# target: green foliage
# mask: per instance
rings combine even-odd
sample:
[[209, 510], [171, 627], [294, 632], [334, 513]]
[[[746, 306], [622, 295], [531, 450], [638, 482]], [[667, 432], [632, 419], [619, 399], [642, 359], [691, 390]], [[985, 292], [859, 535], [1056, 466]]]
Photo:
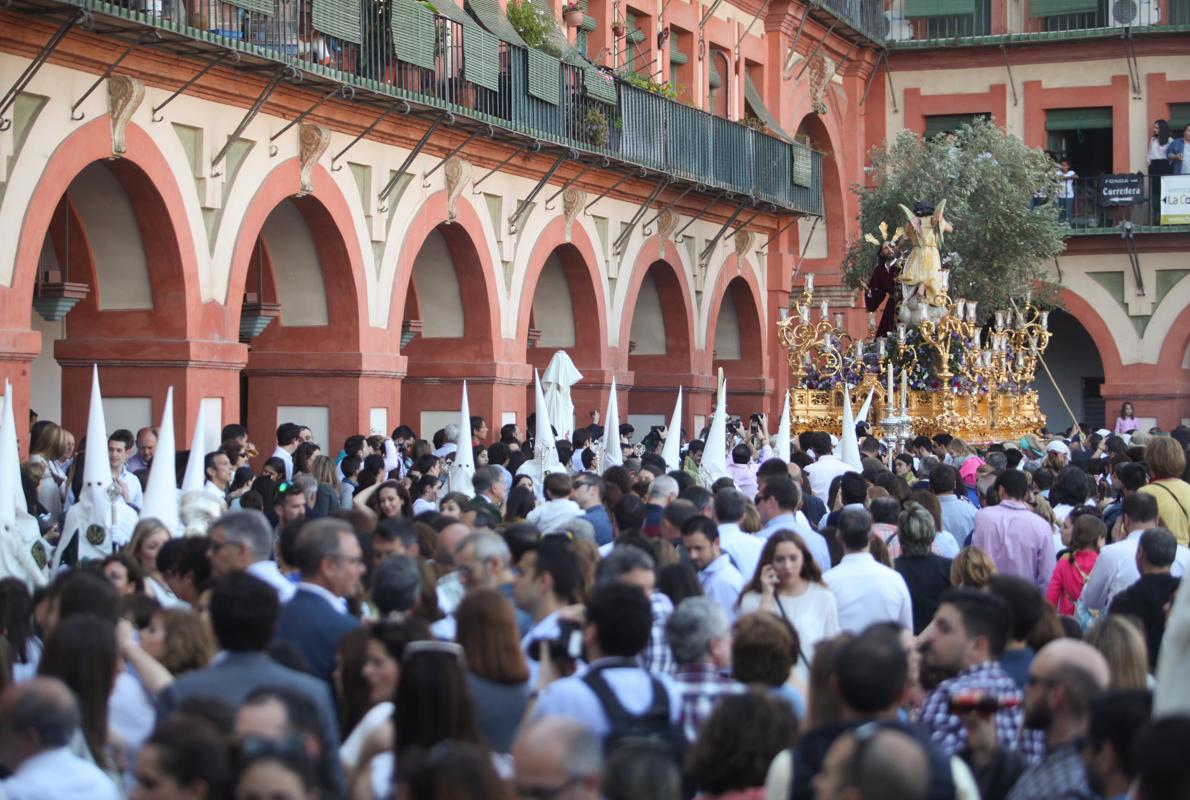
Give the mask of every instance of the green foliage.
[[559, 58], [561, 53], [554, 40], [558, 30], [557, 22], [552, 13], [532, 0], [509, 0], [506, 13], [510, 23], [527, 45]]
[[601, 147], [605, 145], [608, 137], [608, 120], [605, 114], [595, 108], [589, 108], [584, 117], [584, 131], [587, 137], [594, 146]]
[[677, 100], [680, 89], [670, 82], [660, 83], [630, 70], [621, 70], [618, 74], [624, 82], [636, 88], [660, 95], [671, 100]]
[[951, 265], [950, 296], [977, 300], [985, 314], [1010, 307], [1010, 298], [1021, 298], [1030, 288], [1041, 303], [1054, 304], [1058, 288], [1046, 280], [1047, 268], [1065, 245], [1054, 202], [1029, 210], [1034, 194], [1057, 198], [1059, 182], [1056, 166], [1041, 150], [1032, 148], [983, 119], [961, 127], [953, 136], [937, 136], [927, 142], [910, 131], [903, 131], [890, 142], [870, 154], [871, 165], [867, 170], [869, 185], [851, 187], [860, 197], [860, 237], [850, 245], [843, 264], [844, 281], [853, 288], [868, 278], [877, 263], [878, 247], [863, 240], [862, 233], [878, 234], [879, 223], [887, 222], [890, 230], [907, 223], [898, 203], [911, 209], [920, 200], [934, 205], [945, 199], [945, 215], [956, 230], [946, 235], [942, 255]]

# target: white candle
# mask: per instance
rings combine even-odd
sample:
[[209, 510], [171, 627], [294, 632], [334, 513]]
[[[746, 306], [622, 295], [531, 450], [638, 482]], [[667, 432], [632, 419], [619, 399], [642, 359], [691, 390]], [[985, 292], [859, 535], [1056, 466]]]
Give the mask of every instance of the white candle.
[[1033, 355], [1036, 355], [1038, 351], [1038, 341], [1036, 336], [1030, 336], [1030, 350]]
[[820, 307], [821, 309], [821, 318], [826, 321], [829, 317], [829, 306], [827, 301], [823, 300]]
[[877, 340], [877, 354], [880, 359], [883, 359], [885, 355], [886, 342], [884, 337], [882, 337]]
[[898, 337], [898, 341], [903, 344], [905, 341], [906, 332], [904, 323], [899, 323], [897, 331]]
[[891, 417], [894, 401], [894, 387], [893, 366], [890, 361], [887, 366], [887, 386], [886, 399], [887, 415]]
[[1044, 329], [1048, 330], [1048, 311], [1043, 311], [1040, 315], [1040, 324]]
[[810, 321], [810, 310], [808, 306], [801, 306], [799, 309], [799, 315], [801, 320], [804, 324], [808, 324]]
[[974, 332], [974, 347], [979, 348], [981, 344], [982, 328], [976, 328]]
[[843, 312], [836, 312], [834, 316], [834, 324], [836, 329], [842, 329], [844, 323], [843, 316]]
[[961, 298], [956, 302], [956, 315], [959, 320], [962, 320], [965, 316], [966, 300]]
[[940, 274], [940, 283], [941, 287], [944, 292], [948, 290], [949, 286], [949, 281], [950, 275], [949, 271], [942, 271]]
[[969, 301], [967, 308], [967, 312], [968, 316], [967, 318], [969, 322], [975, 322], [977, 318], [976, 311], [977, 301]]
[[864, 354], [863, 344], [862, 340], [855, 343], [855, 359], [862, 362]]
[[1025, 296], [1025, 305], [1027, 306], [1031, 305], [1031, 290], [1027, 290]]
[[995, 327], [999, 329], [1004, 327], [1004, 311], [995, 311]]
[[870, 328], [874, 328], [876, 324], [875, 317], [875, 312], [869, 312], [868, 317], [868, 323]]
[[814, 273], [807, 273], [805, 283], [805, 287], [806, 291], [812, 292], [814, 287]]
[[901, 407], [903, 411], [907, 411], [908, 407], [907, 403], [908, 399], [908, 377], [907, 370], [903, 369], [901, 373]]
[[1017, 352], [1016, 357], [1016, 365], [1018, 369], [1023, 368], [1024, 364], [1024, 354], [1021, 352]]

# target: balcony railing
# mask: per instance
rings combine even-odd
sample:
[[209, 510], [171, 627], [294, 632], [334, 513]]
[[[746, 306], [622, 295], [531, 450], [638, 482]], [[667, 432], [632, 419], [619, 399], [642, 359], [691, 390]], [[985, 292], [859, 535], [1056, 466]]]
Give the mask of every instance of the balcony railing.
[[1150, 177], [1139, 173], [1131, 175], [1110, 175], [1091, 178], [1078, 178], [1071, 181], [1071, 196], [1054, 200], [1059, 207], [1059, 218], [1075, 233], [1119, 233], [1127, 226], [1134, 231], [1159, 232], [1163, 230], [1182, 233], [1188, 229], [1185, 225], [1160, 225], [1160, 183], [1155, 191]]
[[558, 62], [522, 47], [497, 40], [455, 5], [447, 17], [419, 7], [394, 21], [391, 16], [411, 7], [391, 0], [237, 0], [237, 5], [211, 0], [185, 6], [178, 0], [81, 0], [71, 4], [269, 60], [290, 64], [311, 73], [420, 106], [445, 110], [507, 131], [670, 175], [675, 178], [796, 212], [822, 214], [821, 155], [800, 144], [788, 142], [629, 85], [583, 61]]
[[[979, 37], [1000, 37], [1025, 40], [1121, 33], [1125, 29], [1138, 30], [1183, 28], [1190, 23], [1190, 0], [1124, 0], [1023, 0], [1019, 3], [998, 4], [1000, 16], [993, 17], [992, 0], [890, 0], [850, 0], [881, 11], [885, 39], [894, 46], [933, 45], [968, 42], [979, 43]], [[848, 0], [824, 0], [829, 4]]]

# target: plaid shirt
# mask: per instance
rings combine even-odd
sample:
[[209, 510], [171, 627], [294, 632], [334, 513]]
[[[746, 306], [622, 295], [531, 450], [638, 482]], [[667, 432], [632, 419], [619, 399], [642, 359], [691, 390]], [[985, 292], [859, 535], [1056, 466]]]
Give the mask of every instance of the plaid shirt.
[[674, 662], [665, 632], [666, 624], [674, 609], [672, 602], [663, 592], [654, 591], [650, 598], [652, 617], [652, 624], [649, 641], [639, 657], [641, 666], [648, 671], [657, 674], [671, 674], [674, 670]]
[[[1012, 696], [1022, 702], [1021, 693], [1013, 679], [1003, 670], [998, 661], [990, 661], [972, 667], [939, 684], [924, 701], [918, 721], [930, 731], [932, 740], [947, 757], [954, 756], [966, 746], [966, 735], [960, 717], [950, 712], [950, 699], [952, 695], [963, 692], [973, 692], [994, 695], [998, 697]], [[997, 742], [999, 746], [1011, 750], [1017, 750], [1017, 741], [1023, 718], [1022, 706], [1003, 708], [996, 713]]]
[[708, 720], [720, 698], [727, 695], [742, 693], [747, 689], [744, 685], [732, 679], [721, 676], [717, 667], [706, 661], [678, 665], [674, 674], [674, 678], [682, 698], [682, 706], [679, 721], [689, 742], [694, 743], [702, 726]]
[[1084, 763], [1080, 750], [1080, 742], [1076, 740], [1060, 745], [1048, 750], [1043, 760], [1026, 771], [1017, 782], [1007, 796], [1007, 800], [1056, 800], [1060, 798], [1077, 798], [1093, 796], [1087, 783]]

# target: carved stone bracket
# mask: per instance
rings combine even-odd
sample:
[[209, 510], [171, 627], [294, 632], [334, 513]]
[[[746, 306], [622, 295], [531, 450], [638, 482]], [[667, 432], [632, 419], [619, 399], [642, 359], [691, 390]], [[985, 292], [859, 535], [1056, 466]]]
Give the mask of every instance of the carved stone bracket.
[[122, 157], [127, 149], [125, 136], [128, 123], [146, 95], [144, 86], [140, 81], [125, 75], [114, 75], [108, 81], [108, 93], [113, 157]]
[[313, 169], [321, 157], [327, 150], [331, 141], [331, 130], [321, 125], [303, 123], [299, 127], [299, 145], [300, 183], [299, 196], [305, 196], [313, 192], [314, 188], [311, 178]]
[[825, 100], [825, 95], [837, 68], [833, 60], [822, 54], [817, 54], [811, 60], [808, 66], [809, 76], [809, 85], [811, 96], [811, 109], [818, 114], [826, 114], [828, 109]]
[[670, 209], [665, 209], [660, 214], [658, 220], [658, 234], [663, 241], [669, 241], [672, 237], [677, 227], [679, 220], [678, 215]]
[[748, 230], [743, 230], [735, 234], [735, 251], [737, 258], [742, 258], [751, 250], [753, 242], [753, 233]]
[[453, 156], [445, 162], [443, 169], [447, 189], [448, 211], [448, 222], [454, 222], [457, 218], [457, 202], [472, 177], [472, 164], [468, 161], [457, 156]]
[[568, 242], [571, 238], [571, 230], [573, 222], [586, 204], [587, 192], [576, 186], [571, 185], [563, 191], [563, 216], [565, 223], [565, 235]]

